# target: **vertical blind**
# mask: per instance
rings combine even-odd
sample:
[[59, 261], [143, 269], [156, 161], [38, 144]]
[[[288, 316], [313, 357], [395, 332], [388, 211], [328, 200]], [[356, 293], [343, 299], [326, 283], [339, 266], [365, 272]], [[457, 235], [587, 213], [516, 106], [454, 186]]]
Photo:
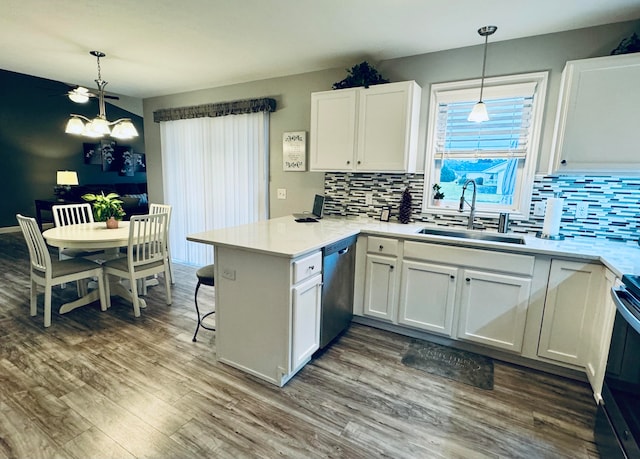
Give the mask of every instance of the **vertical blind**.
[[208, 117], [161, 122], [161, 136], [164, 194], [165, 203], [172, 205], [172, 219], [169, 237], [173, 259], [178, 262], [200, 266], [213, 263], [213, 252], [211, 247], [200, 243], [189, 242], [185, 239], [189, 234], [249, 223], [268, 218], [268, 150], [268, 112], [255, 113], [212, 118]]

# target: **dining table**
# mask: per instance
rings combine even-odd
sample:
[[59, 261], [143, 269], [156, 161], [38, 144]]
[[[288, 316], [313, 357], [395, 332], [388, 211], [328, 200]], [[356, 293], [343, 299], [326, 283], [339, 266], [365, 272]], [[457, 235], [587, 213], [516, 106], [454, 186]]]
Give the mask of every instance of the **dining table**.
[[[48, 244], [52, 247], [92, 250], [104, 250], [104, 252], [86, 258], [100, 264], [112, 259], [126, 255], [120, 252], [120, 247], [127, 247], [129, 242], [129, 221], [120, 221], [117, 228], [107, 228], [105, 222], [96, 222], [76, 224], [55, 227], [45, 230], [42, 234]], [[58, 313], [63, 314], [98, 300], [99, 296], [98, 290], [94, 289], [76, 300], [63, 304]], [[109, 286], [111, 295], [120, 297], [130, 302], [132, 301], [131, 292], [119, 281], [111, 281]], [[145, 301], [140, 297], [140, 308], [146, 307]]]

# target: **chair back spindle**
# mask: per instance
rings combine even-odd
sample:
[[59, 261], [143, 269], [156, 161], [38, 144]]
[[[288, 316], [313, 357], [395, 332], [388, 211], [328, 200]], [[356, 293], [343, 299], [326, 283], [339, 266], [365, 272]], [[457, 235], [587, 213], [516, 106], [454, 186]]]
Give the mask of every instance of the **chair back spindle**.
[[56, 227], [84, 223], [93, 223], [94, 219], [91, 205], [88, 203], [83, 203], [79, 204], [74, 204], [56, 205], [52, 206], [52, 210], [54, 221]]

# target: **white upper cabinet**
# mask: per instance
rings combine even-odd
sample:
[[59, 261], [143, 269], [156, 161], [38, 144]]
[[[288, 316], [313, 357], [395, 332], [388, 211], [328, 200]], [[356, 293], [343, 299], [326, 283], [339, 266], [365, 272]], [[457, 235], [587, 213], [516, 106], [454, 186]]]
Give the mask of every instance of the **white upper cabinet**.
[[563, 72], [560, 95], [553, 142], [553, 170], [558, 173], [588, 171], [640, 174], [640, 129], [638, 129], [638, 107], [640, 107], [640, 53], [572, 61], [568, 61]]
[[375, 85], [368, 88], [358, 88], [312, 93], [311, 108], [311, 149], [310, 169], [314, 171], [404, 172], [414, 173], [416, 166], [421, 88], [413, 81]]
[[311, 113], [311, 128], [310, 147], [311, 153], [310, 170], [353, 171], [354, 155], [356, 142], [357, 98], [358, 89], [345, 89], [312, 94]]

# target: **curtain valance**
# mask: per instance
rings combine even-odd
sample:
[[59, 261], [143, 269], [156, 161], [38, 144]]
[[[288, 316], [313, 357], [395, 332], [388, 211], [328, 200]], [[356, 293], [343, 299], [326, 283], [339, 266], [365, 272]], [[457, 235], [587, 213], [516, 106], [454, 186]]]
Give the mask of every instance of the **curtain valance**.
[[269, 98], [262, 98], [260, 99], [250, 99], [194, 106], [162, 109], [153, 112], [154, 122], [169, 121], [207, 117], [214, 117], [261, 112], [272, 112], [276, 110], [276, 103], [275, 99]]

